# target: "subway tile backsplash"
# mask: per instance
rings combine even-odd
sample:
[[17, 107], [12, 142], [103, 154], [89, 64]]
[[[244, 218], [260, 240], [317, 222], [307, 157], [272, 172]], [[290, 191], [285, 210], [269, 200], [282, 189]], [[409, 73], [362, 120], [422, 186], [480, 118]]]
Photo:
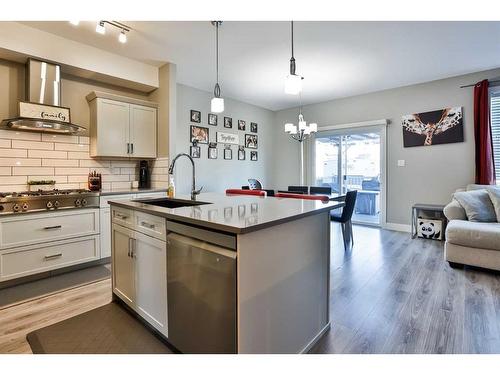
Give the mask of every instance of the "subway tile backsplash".
[[[28, 180], [55, 180], [57, 189], [87, 188], [87, 178], [90, 171], [95, 170], [102, 175], [103, 189], [123, 189], [130, 188], [133, 181], [138, 180], [139, 166], [139, 160], [115, 159], [91, 159], [89, 153], [89, 137], [62, 135], [57, 135], [0, 130], [0, 192], [28, 190]], [[168, 158], [159, 158], [151, 162], [151, 179], [153, 188], [167, 187], [168, 179]]]

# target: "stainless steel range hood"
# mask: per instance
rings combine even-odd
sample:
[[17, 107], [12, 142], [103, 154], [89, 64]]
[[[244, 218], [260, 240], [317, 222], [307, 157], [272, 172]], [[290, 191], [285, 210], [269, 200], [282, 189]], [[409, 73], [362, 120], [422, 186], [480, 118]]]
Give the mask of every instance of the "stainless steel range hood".
[[60, 72], [60, 66], [58, 65], [32, 59], [28, 59], [26, 73], [26, 101], [19, 101], [19, 113], [18, 117], [3, 120], [0, 124], [0, 129], [4, 129], [20, 131], [29, 131], [53, 133], [66, 134], [77, 134], [83, 132], [86, 128], [71, 123], [70, 109], [60, 106], [61, 95]]

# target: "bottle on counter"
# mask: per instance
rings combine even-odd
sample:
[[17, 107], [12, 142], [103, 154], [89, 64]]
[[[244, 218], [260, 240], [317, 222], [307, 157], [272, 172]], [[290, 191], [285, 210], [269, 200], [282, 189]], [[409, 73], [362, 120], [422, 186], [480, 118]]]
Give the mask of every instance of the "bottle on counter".
[[170, 198], [174, 198], [175, 194], [175, 190], [174, 177], [173, 175], [169, 175], [169, 182], [167, 192], [167, 196]]

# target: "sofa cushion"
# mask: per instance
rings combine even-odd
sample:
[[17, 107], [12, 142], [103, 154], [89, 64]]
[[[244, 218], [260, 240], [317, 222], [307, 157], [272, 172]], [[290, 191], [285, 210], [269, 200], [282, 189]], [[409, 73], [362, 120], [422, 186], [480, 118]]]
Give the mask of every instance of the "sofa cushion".
[[445, 206], [444, 211], [443, 209], [444, 214], [449, 221], [454, 220], [467, 220], [467, 216], [465, 211], [464, 209], [456, 199], [452, 199], [452, 201]]
[[454, 193], [454, 197], [465, 210], [467, 217], [469, 221], [484, 222], [497, 222], [495, 211], [492, 202], [486, 189], [482, 189], [480, 190], [474, 190], [463, 192], [458, 192]]
[[497, 222], [500, 222], [500, 188], [490, 188], [487, 190], [491, 200], [496, 214], [497, 220]]
[[447, 242], [458, 245], [485, 249], [496, 250], [500, 251], [500, 223], [495, 223], [473, 222], [465, 220], [451, 220], [448, 224], [446, 231], [446, 238]]

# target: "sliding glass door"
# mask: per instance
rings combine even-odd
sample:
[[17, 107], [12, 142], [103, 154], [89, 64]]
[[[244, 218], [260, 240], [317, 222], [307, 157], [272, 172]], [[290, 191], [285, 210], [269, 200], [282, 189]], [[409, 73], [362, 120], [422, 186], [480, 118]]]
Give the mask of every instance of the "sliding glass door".
[[317, 186], [331, 186], [333, 191], [343, 194], [351, 190], [358, 190], [355, 210], [353, 216], [353, 222], [375, 225], [380, 225], [382, 210], [382, 197], [381, 192], [385, 188], [382, 168], [383, 148], [383, 142], [382, 138], [385, 133], [382, 128], [375, 126], [374, 127], [319, 131], [315, 136], [313, 148], [313, 184]]

